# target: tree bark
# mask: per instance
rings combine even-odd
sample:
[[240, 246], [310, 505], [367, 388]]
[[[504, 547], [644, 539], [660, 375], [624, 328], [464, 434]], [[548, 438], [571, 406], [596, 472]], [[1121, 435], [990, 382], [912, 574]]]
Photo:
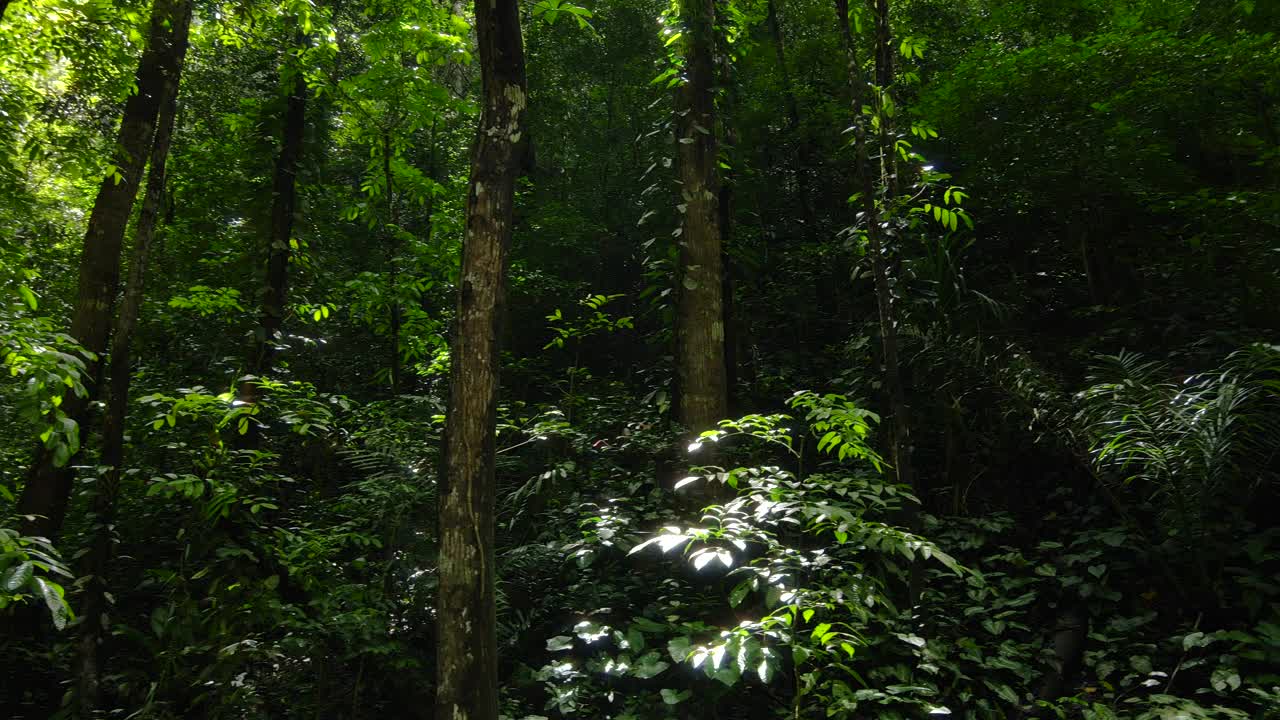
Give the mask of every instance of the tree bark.
[[677, 372], [679, 385], [678, 419], [689, 431], [698, 432], [712, 427], [727, 414], [727, 389], [722, 284], [722, 246], [719, 210], [718, 150], [714, 106], [714, 0], [681, 0], [681, 15], [684, 21], [685, 81], [677, 94], [676, 127], [682, 199], [685, 208], [683, 230], [680, 239], [680, 262], [676, 319]]
[[[112, 161], [119, 176], [103, 178], [91, 212], [80, 261], [78, 290], [70, 333], [82, 346], [100, 358], [87, 363], [85, 380], [89, 395], [83, 399], [72, 393], [64, 396], [63, 409], [67, 416], [78, 424], [83, 437], [91, 403], [95, 399], [102, 370], [100, 359], [107, 349], [120, 275], [120, 259], [122, 246], [153, 137], [163, 89], [170, 80], [177, 81], [179, 67], [186, 50], [186, 42], [178, 42], [173, 28], [186, 23], [191, 11], [191, 0], [155, 0], [150, 22], [148, 47], [141, 56], [135, 78], [137, 92], [126, 100]], [[52, 537], [61, 530], [74, 479], [69, 462], [58, 468], [51, 449], [41, 446], [28, 472], [18, 508], [24, 534]]]
[[[131, 379], [131, 343], [143, 298], [146, 270], [164, 198], [167, 160], [174, 127], [182, 61], [180, 56], [174, 74], [166, 76], [150, 159], [150, 168], [142, 208], [136, 227], [126, 287], [112, 338], [108, 375], [108, 403], [103, 425], [100, 464], [106, 468], [98, 483], [93, 503], [94, 518], [93, 535], [81, 580], [87, 581], [81, 612], [77, 681], [78, 685], [77, 711], [80, 717], [92, 717], [101, 703], [100, 646], [105, 629], [104, 614], [108, 611], [106, 575], [113, 555], [116, 508], [124, 462], [124, 434]], [[172, 19], [173, 44], [179, 47], [187, 46], [192, 6], [187, 2]]]
[[455, 334], [451, 355], [451, 382], [445, 445], [446, 471], [440, 491], [440, 531], [436, 717], [451, 720], [496, 720], [498, 711], [494, 554], [495, 477], [494, 473], [496, 405], [499, 375], [499, 347], [505, 306], [506, 276], [513, 218], [515, 182], [528, 161], [526, 109], [527, 85], [517, 0], [475, 0], [475, 13], [482, 79], [482, 112], [473, 150]]

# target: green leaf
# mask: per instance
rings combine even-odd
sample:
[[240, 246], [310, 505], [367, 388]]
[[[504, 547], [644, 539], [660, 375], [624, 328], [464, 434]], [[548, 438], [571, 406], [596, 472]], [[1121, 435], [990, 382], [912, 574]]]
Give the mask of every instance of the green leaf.
[[36, 296], [32, 290], [25, 285], [20, 285], [18, 288], [18, 292], [29, 307], [33, 311], [38, 309], [38, 301]]
[[65, 628], [69, 620], [73, 618], [71, 610], [65, 601], [63, 588], [55, 583], [37, 577], [33, 580], [50, 612], [52, 621], [56, 628], [60, 630]]
[[689, 690], [678, 692], [670, 688], [663, 688], [660, 692], [664, 702], [669, 705], [674, 705], [678, 704], [691, 696], [692, 692]]
[[0, 585], [7, 592], [14, 593], [21, 589], [33, 577], [34, 566], [32, 562], [26, 561], [10, 569], [5, 573], [4, 578]]
[[690, 639], [686, 637], [677, 637], [668, 642], [668, 652], [673, 661], [680, 663], [684, 662], [688, 657], [690, 653], [691, 645]]
[[760, 663], [756, 671], [764, 683], [769, 683], [772, 676], [772, 668], [769, 657], [765, 657]]
[[670, 664], [662, 660], [657, 651], [652, 651], [633, 663], [632, 668], [632, 674], [636, 677], [642, 679], [649, 679], [660, 674], [670, 667]]
[[1007, 685], [1000, 683], [993, 683], [984, 681], [987, 686], [997, 694], [1000, 698], [1013, 705], [1020, 705], [1020, 700], [1016, 692]]
[[640, 629], [636, 627], [632, 627], [627, 631], [626, 638], [631, 650], [637, 652], [643, 649], [646, 645], [644, 636]]
[[730, 594], [728, 599], [731, 607], [738, 607], [749, 593], [751, 589], [752, 580], [746, 580], [736, 586]]
[[1203, 632], [1197, 631], [1187, 635], [1183, 638], [1182, 645], [1184, 651], [1188, 651], [1194, 648], [1207, 646], [1215, 639], [1208, 636]]
[[1213, 672], [1210, 683], [1214, 689], [1220, 692], [1227, 690], [1237, 690], [1241, 685], [1241, 678], [1238, 672], [1234, 668], [1228, 667], [1220, 667]]
[[925, 647], [926, 643], [925, 639], [919, 636], [911, 634], [897, 634], [897, 637], [904, 642], [918, 648], [922, 648]]
[[571, 649], [573, 644], [573, 638], [568, 636], [556, 636], [547, 640], [546, 645], [546, 650], [553, 652], [557, 652]]

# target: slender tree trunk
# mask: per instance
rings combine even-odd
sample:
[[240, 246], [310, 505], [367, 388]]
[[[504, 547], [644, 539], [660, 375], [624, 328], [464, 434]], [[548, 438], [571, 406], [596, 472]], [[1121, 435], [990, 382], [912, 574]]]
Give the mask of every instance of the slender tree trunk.
[[[284, 114], [280, 149], [274, 169], [266, 268], [261, 303], [261, 314], [246, 366], [246, 374], [255, 379], [272, 373], [278, 353], [284, 321], [287, 313], [288, 272], [292, 250], [291, 241], [296, 214], [297, 194], [297, 175], [304, 144], [307, 87], [301, 69], [284, 66], [281, 74], [292, 72], [291, 87]], [[253, 378], [240, 383], [239, 400], [250, 404], [258, 402], [261, 396], [260, 386]], [[250, 423], [248, 431], [243, 437], [245, 447], [255, 447], [260, 439], [257, 425]], [[305, 38], [299, 32], [297, 46], [304, 47]]]
[[[430, 144], [427, 177], [434, 182], [439, 182], [438, 178], [441, 174], [439, 168], [437, 136], [438, 118], [433, 118], [429, 139]], [[426, 219], [426, 225], [423, 232], [423, 243], [429, 247], [434, 234], [435, 193], [431, 192], [427, 199], [424, 211]], [[429, 293], [423, 291], [419, 298], [419, 309], [424, 312], [431, 312]]]
[[[78, 664], [78, 712], [80, 717], [92, 717], [101, 701], [101, 673], [100, 646], [105, 629], [103, 616], [108, 610], [106, 577], [113, 555], [116, 508], [124, 462], [124, 437], [131, 378], [131, 342], [140, 313], [148, 261], [164, 199], [167, 160], [176, 116], [178, 89], [182, 64], [180, 59], [174, 73], [166, 77], [150, 159], [150, 169], [142, 207], [136, 228], [126, 287], [112, 338], [108, 375], [108, 400], [102, 434], [101, 465], [107, 468], [96, 489], [93, 536], [81, 579], [87, 581], [81, 612]], [[191, 10], [189, 4], [172, 19], [173, 43], [184, 48], [187, 44]]]
[[811, 195], [809, 191], [807, 174], [810, 163], [809, 145], [799, 137], [800, 120], [798, 103], [786, 58], [784, 36], [782, 30], [777, 7], [781, 0], [768, 0], [766, 21], [770, 32], [779, 69], [787, 112], [787, 130], [792, 142], [796, 143], [796, 151], [793, 157], [792, 170], [797, 189], [797, 193], [806, 226], [812, 231], [815, 220]]
[[400, 345], [402, 311], [398, 295], [398, 279], [399, 221], [394, 192], [394, 178], [392, 170], [391, 157], [392, 148], [389, 133], [384, 133], [382, 138], [383, 152], [383, 168], [386, 198], [387, 227], [388, 233], [390, 308], [391, 349], [390, 366], [391, 388], [393, 396], [401, 392], [402, 368]]
[[[910, 450], [910, 423], [901, 374], [897, 330], [897, 315], [893, 296], [892, 251], [886, 244], [885, 229], [891, 220], [883, 210], [894, 200], [893, 162], [882, 160], [882, 178], [884, 183], [883, 206], [876, 204], [877, 193], [870, 166], [866, 120], [861, 111], [866, 95], [877, 90], [868, 86], [863, 78], [855, 44], [848, 22], [848, 0], [835, 0], [841, 33], [844, 39], [851, 90], [855, 138], [856, 172], [867, 231], [868, 248], [874, 279], [884, 367], [884, 384], [890, 407], [892, 435], [891, 455], [899, 484], [915, 487]], [[882, 64], [884, 53], [877, 51], [877, 78], [884, 83], [891, 82], [893, 71]], [[877, 49], [887, 45], [887, 37], [879, 34], [880, 27], [887, 34], [888, 21], [886, 16], [877, 18]], [[885, 146], [886, 133], [881, 135], [881, 155], [893, 154], [893, 148]], [[878, 0], [877, 9], [887, 13], [887, 0]], [[915, 523], [914, 512], [906, 518], [909, 527]], [[884, 92], [887, 85], [880, 85], [879, 92]], [[882, 117], [881, 128], [887, 124]]]
[[497, 720], [497, 653], [495, 629], [494, 518], [496, 495], [494, 473], [496, 405], [499, 383], [499, 347], [505, 306], [506, 276], [514, 210], [514, 185], [529, 157], [526, 116], [527, 89], [518, 0], [475, 0], [475, 14], [482, 78], [482, 111], [473, 151], [452, 363], [445, 452], [446, 471], [440, 492], [440, 530], [436, 717], [452, 720]]
[[[885, 366], [885, 385], [888, 392], [893, 422], [893, 453], [899, 483], [917, 489], [911, 453], [910, 421], [901, 369], [897, 330], [899, 320], [895, 304], [894, 289], [897, 285], [897, 251], [888, 245], [897, 234], [891, 232], [885, 237], [877, 231], [875, 245], [872, 249], [873, 261], [878, 267], [874, 269]], [[892, 128], [892, 119], [883, 109], [890, 101], [890, 88], [894, 81], [894, 50], [891, 37], [888, 0], [877, 0], [876, 7], [876, 71], [881, 99], [877, 106], [881, 108], [880, 145], [884, 191], [882, 207], [888, 212], [897, 198], [899, 187], [897, 154]], [[917, 514], [910, 509], [907, 518], [909, 528], [916, 530]], [[885, 217], [882, 224], [887, 227], [893, 218]], [[868, 219], [876, 216], [869, 214]]]
[[[80, 426], [81, 435], [85, 437], [89, 406], [96, 396], [102, 370], [100, 358], [106, 353], [119, 281], [122, 244], [152, 142], [163, 89], [170, 80], [177, 81], [178, 69], [186, 51], [186, 42], [177, 43], [174, 28], [185, 23], [191, 12], [191, 0], [155, 0], [150, 23], [148, 47], [141, 56], [135, 79], [137, 92], [126, 100], [113, 159], [118, 177], [108, 176], [102, 180], [89, 220], [80, 261], [78, 293], [69, 334], [98, 358], [87, 363], [85, 382], [90, 394], [85, 399], [73, 394], [64, 395], [63, 411]], [[57, 467], [52, 450], [41, 446], [29, 471], [18, 506], [24, 534], [53, 537], [62, 527], [74, 480], [69, 462]]]
[[688, 430], [696, 432], [710, 428], [727, 414], [727, 389], [722, 284], [722, 246], [719, 210], [718, 150], [714, 106], [714, 0], [681, 0], [681, 14], [684, 24], [685, 81], [677, 95], [676, 127], [684, 222], [680, 242], [680, 272], [676, 318], [677, 371], [679, 382], [679, 420]]

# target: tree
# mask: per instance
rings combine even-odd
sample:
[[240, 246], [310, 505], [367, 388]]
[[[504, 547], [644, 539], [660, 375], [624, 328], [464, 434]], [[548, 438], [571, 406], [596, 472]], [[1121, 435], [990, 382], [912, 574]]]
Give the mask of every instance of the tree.
[[[180, 56], [172, 74], [165, 77], [150, 158], [150, 167], [141, 211], [137, 223], [123, 300], [112, 335], [108, 374], [107, 410], [104, 418], [100, 459], [102, 476], [96, 486], [93, 504], [95, 526], [81, 579], [87, 582], [83, 601], [79, 648], [77, 709], [81, 717], [93, 717], [100, 705], [102, 672], [100, 651], [104, 630], [103, 616], [107, 611], [107, 575], [112, 561], [115, 539], [116, 505], [125, 461], [125, 427], [132, 375], [132, 342], [142, 305], [147, 267], [163, 204], [166, 181], [166, 166], [174, 128], [182, 60]], [[172, 18], [172, 43], [183, 48], [187, 45], [191, 13], [189, 3]]]
[[[893, 49], [890, 44], [888, 7], [887, 0], [877, 0], [875, 22], [875, 65], [877, 85], [869, 85], [864, 79], [853, 35], [850, 29], [848, 0], [836, 0], [835, 5], [840, 33], [844, 42], [851, 93], [857, 182], [874, 284], [881, 345], [883, 383], [891, 417], [891, 458], [899, 483], [914, 488], [909, 416], [902, 376], [902, 362], [899, 350], [899, 312], [895, 303], [894, 249], [890, 242], [900, 233], [893, 209], [897, 187], [897, 151], [891, 130], [889, 87], [893, 80]], [[864, 103], [869, 103], [876, 114], [880, 163], [880, 188], [876, 187], [871, 167], [868, 119], [862, 110]], [[908, 523], [914, 525], [914, 513], [908, 512]]]
[[[536, 0], [464, 2], [240, 0], [192, 27], [170, 157], [161, 162], [172, 104], [161, 100], [146, 193], [130, 217], [100, 389], [73, 460], [63, 395], [84, 391], [84, 355], [70, 334], [82, 240], [147, 35], [151, 0], [10, 0], [0, 36], [0, 689], [4, 718], [472, 719], [515, 718], [782, 718], [1270, 717], [1279, 707], [1280, 556], [1275, 448], [1280, 446], [1280, 347], [1245, 344], [1274, 339], [1274, 298], [1280, 297], [1280, 62], [1274, 2], [1041, 0], [1037, 5], [970, 0], [713, 0], [712, 86], [694, 94], [693, 29], [706, 6], [669, 0]], [[730, 413], [705, 429], [680, 427], [675, 338], [689, 260], [681, 152], [714, 137], [714, 177]], [[58, 536], [23, 535], [17, 507], [35, 438], [47, 440], [78, 473]], [[539, 142], [532, 182], [517, 177], [530, 137]], [[529, 70], [527, 95], [508, 51], [517, 46]], [[714, 94], [711, 121], [688, 107]], [[486, 63], [475, 61], [478, 16]]]
[[[302, 156], [306, 125], [306, 81], [302, 68], [287, 62], [281, 72], [289, 89], [284, 112], [280, 146], [273, 175], [269, 235], [267, 239], [267, 261], [261, 301], [261, 314], [246, 365], [246, 373], [253, 378], [244, 381], [239, 390], [241, 400], [252, 404], [258, 400], [260, 390], [256, 379], [272, 372], [282, 339], [283, 324], [287, 311], [288, 278], [297, 200], [297, 175]], [[258, 436], [258, 425], [250, 423], [244, 439], [248, 444], [256, 443]], [[298, 32], [297, 53], [305, 51], [304, 36]]]
[[527, 83], [517, 0], [475, 1], [475, 14], [482, 80], [482, 109], [473, 149], [451, 366], [445, 454], [445, 475], [440, 489], [438, 633], [436, 717], [464, 720], [495, 720], [497, 716], [497, 662], [494, 535], [496, 490], [494, 476], [496, 411], [499, 369], [498, 343], [501, 336], [514, 208], [515, 183], [524, 166], [529, 146], [526, 115]]
[[679, 392], [678, 419], [690, 431], [708, 430], [727, 414], [727, 383], [725, 359], [725, 332], [723, 311], [722, 246], [718, 198], [720, 191], [715, 113], [714, 0], [682, 0], [680, 6], [684, 30], [681, 42], [684, 62], [683, 79], [676, 96], [676, 140], [683, 212], [676, 314], [676, 357]]
[[[175, 28], [185, 26], [183, 18], [191, 14], [192, 0], [156, 0], [151, 15], [148, 45], [139, 62], [135, 80], [136, 92], [126, 101], [117, 138], [112, 172], [102, 179], [89, 221], [80, 261], [78, 290], [70, 334], [99, 359], [92, 360], [86, 370], [88, 397], [68, 393], [64, 402], [65, 413], [83, 432], [101, 372], [100, 358], [107, 350], [119, 280], [122, 244], [153, 138], [158, 113], [167, 78], [177, 78], [187, 45], [177, 42]], [[24, 531], [31, 535], [51, 536], [57, 534], [63, 523], [74, 477], [68, 463], [79, 447], [41, 445], [28, 475], [19, 504], [19, 514], [24, 516]]]

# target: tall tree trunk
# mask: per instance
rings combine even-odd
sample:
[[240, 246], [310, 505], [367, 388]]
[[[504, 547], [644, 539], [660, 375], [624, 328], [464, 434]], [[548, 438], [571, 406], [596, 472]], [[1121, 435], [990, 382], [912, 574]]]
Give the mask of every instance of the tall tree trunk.
[[[148, 46], [141, 56], [135, 78], [137, 92], [126, 100], [112, 161], [119, 176], [103, 178], [91, 212], [80, 261], [78, 291], [70, 333], [81, 345], [99, 358], [86, 364], [86, 399], [70, 393], [64, 397], [63, 411], [78, 424], [83, 438], [90, 405], [95, 398], [102, 370], [100, 358], [106, 353], [119, 281], [121, 249], [153, 137], [163, 89], [171, 79], [175, 82], [188, 44], [177, 42], [175, 28], [186, 24], [192, 9], [191, 0], [155, 0], [150, 21]], [[52, 537], [61, 530], [74, 479], [69, 460], [59, 468], [51, 449], [41, 446], [29, 471], [18, 506], [24, 534]]]
[[391, 341], [390, 374], [392, 395], [398, 395], [401, 390], [402, 367], [400, 345], [402, 311], [398, 295], [398, 285], [399, 275], [397, 254], [399, 249], [399, 221], [394, 192], [394, 178], [392, 170], [391, 157], [392, 147], [389, 133], [385, 132], [382, 137], [383, 155], [383, 168], [386, 198], [389, 264], [390, 316]]
[[[292, 72], [291, 87], [286, 103], [280, 148], [274, 169], [266, 270], [261, 302], [261, 314], [246, 366], [246, 374], [255, 378], [269, 375], [274, 368], [287, 309], [288, 271], [292, 248], [290, 243], [296, 215], [297, 191], [297, 174], [304, 146], [307, 87], [301, 68], [291, 68], [282, 66], [282, 75]], [[258, 383], [251, 379], [240, 384], [239, 400], [252, 404], [260, 399], [261, 391]], [[258, 426], [251, 423], [242, 440], [247, 448], [255, 446], [259, 439]], [[304, 47], [305, 39], [300, 32], [297, 37], [297, 47]]]
[[[94, 515], [93, 536], [81, 579], [87, 581], [81, 612], [77, 681], [78, 687], [77, 709], [80, 717], [92, 717], [101, 703], [101, 674], [100, 647], [104, 631], [104, 615], [109, 608], [106, 599], [106, 577], [113, 553], [116, 508], [124, 462], [124, 437], [131, 378], [131, 342], [140, 312], [149, 257], [164, 199], [167, 160], [175, 121], [179, 81], [182, 63], [180, 59], [174, 73], [166, 77], [150, 159], [150, 169], [140, 215], [136, 227], [126, 287], [112, 338], [108, 374], [108, 403], [103, 425], [100, 464], [107, 468], [98, 483], [93, 503]], [[191, 14], [189, 4], [172, 19], [173, 43], [179, 46], [187, 45]]]
[[[891, 456], [899, 484], [915, 487], [910, 448], [910, 427], [900, 366], [897, 330], [897, 315], [893, 297], [892, 250], [886, 243], [885, 231], [891, 220], [886, 211], [894, 199], [893, 162], [882, 159], [882, 178], [884, 190], [882, 204], [876, 202], [877, 194], [870, 164], [866, 119], [862, 112], [863, 101], [870, 92], [886, 93], [887, 83], [892, 82], [892, 68], [886, 68], [882, 48], [887, 45], [888, 17], [877, 17], [877, 79], [884, 84], [877, 89], [868, 87], [863, 77], [855, 43], [848, 23], [848, 0], [834, 0], [847, 55], [855, 138], [856, 172], [867, 231], [868, 248], [874, 281], [881, 340], [884, 380], [892, 422]], [[880, 146], [882, 156], [891, 156], [895, 149], [887, 145], [888, 134], [882, 132]], [[877, 11], [887, 13], [887, 0], [877, 0]], [[905, 518], [909, 526], [914, 525], [916, 514], [912, 513]], [[881, 128], [887, 125], [886, 118], [881, 117]], [[874, 102], [872, 107], [881, 107], [882, 103]]]
[[494, 518], [496, 497], [494, 471], [496, 406], [499, 383], [499, 348], [505, 305], [507, 267], [513, 219], [515, 183], [529, 157], [526, 116], [527, 89], [518, 0], [475, 0], [475, 15], [482, 76], [482, 112], [473, 150], [451, 372], [445, 455], [446, 470], [440, 493], [440, 527], [436, 717], [454, 720], [497, 720], [497, 653], [495, 627]]
[[688, 430], [696, 432], [710, 428], [727, 414], [727, 388], [723, 313], [721, 241], [719, 211], [718, 152], [714, 106], [714, 0], [681, 0], [681, 14], [684, 24], [685, 81], [677, 94], [676, 128], [682, 199], [685, 207], [683, 230], [680, 239], [680, 267], [676, 319], [677, 371], [679, 384], [679, 420]]
[[[887, 233], [887, 238], [877, 231], [872, 251], [885, 369], [885, 381], [893, 422], [893, 455], [899, 483], [917, 489], [911, 453], [910, 421], [901, 369], [897, 330], [899, 321], [893, 289], [900, 286], [897, 281], [897, 250], [890, 245], [897, 232]], [[897, 198], [899, 187], [897, 153], [892, 127], [892, 118], [884, 108], [891, 102], [890, 89], [894, 81], [894, 50], [891, 37], [888, 0], [876, 0], [876, 75], [881, 100], [875, 105], [880, 109], [880, 151], [882, 159], [882, 181], [884, 188], [881, 218], [882, 228], [890, 228], [892, 221], [892, 206]], [[915, 531], [918, 517], [911, 504], [907, 504], [908, 512], [906, 519], [909, 527]], [[868, 221], [876, 216], [869, 212]]]
[[777, 7], [781, 0], [768, 0], [766, 21], [770, 32], [779, 69], [787, 112], [787, 128], [791, 141], [796, 143], [796, 152], [793, 157], [792, 170], [797, 189], [797, 193], [804, 219], [809, 230], [813, 231], [815, 217], [807, 180], [807, 174], [810, 163], [809, 144], [799, 137], [800, 120], [798, 103], [786, 58], [784, 37]]

